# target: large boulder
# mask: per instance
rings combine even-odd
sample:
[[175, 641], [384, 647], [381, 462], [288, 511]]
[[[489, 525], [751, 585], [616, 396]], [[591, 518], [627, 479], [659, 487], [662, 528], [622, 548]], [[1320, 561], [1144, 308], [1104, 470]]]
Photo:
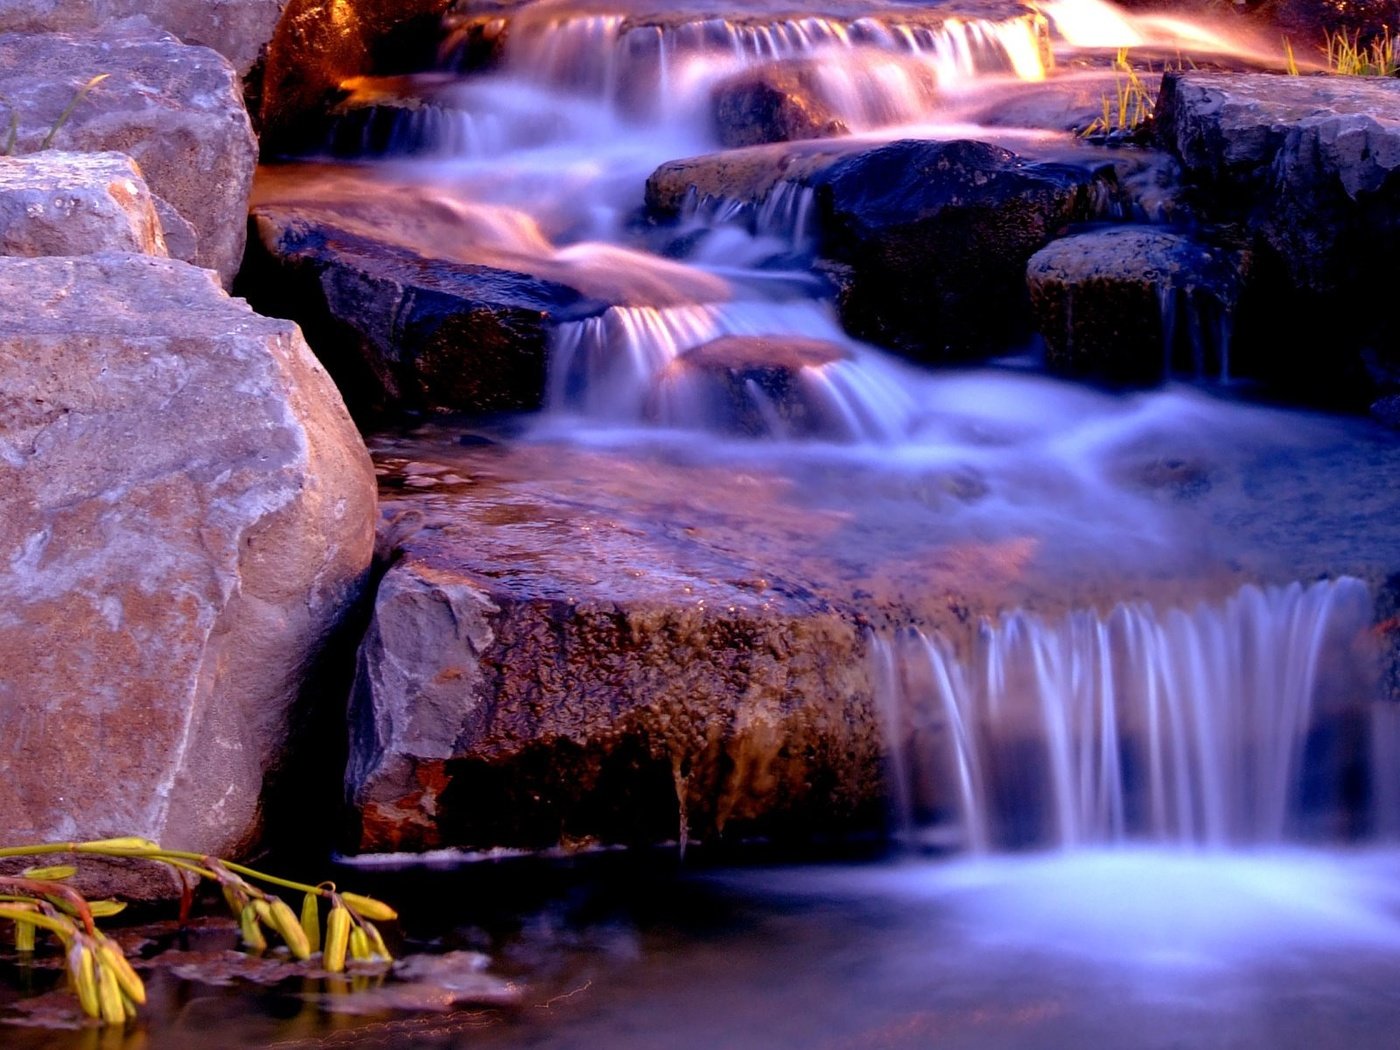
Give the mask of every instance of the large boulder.
[[287, 0], [0, 0], [0, 32], [80, 32], [100, 29], [127, 18], [142, 16], [189, 44], [211, 47], [229, 60], [241, 76], [246, 76], [260, 57], [277, 24]]
[[[763, 566], [761, 551], [769, 543], [794, 552], [810, 539], [811, 515], [797, 515], [747, 547], [717, 524], [730, 518], [757, 527], [729, 479], [701, 469], [662, 470], [558, 448], [496, 455], [491, 447], [463, 448], [452, 434], [439, 446], [416, 442], [380, 460], [385, 483], [381, 553], [391, 566], [380, 584], [353, 691], [347, 793], [359, 826], [351, 847], [370, 852], [440, 847], [545, 846], [584, 841], [638, 844], [829, 833], [882, 825], [881, 734], [867, 663], [869, 639], [860, 619], [812, 591], [791, 558]], [[686, 528], [657, 527], [656, 516], [675, 500]], [[639, 482], [649, 491], [635, 504], [617, 494]]]
[[1207, 244], [1188, 234], [1160, 227], [1123, 225], [1098, 228], [1057, 239], [1031, 257], [1026, 276], [1038, 327], [1046, 343], [1046, 364], [1054, 372], [1131, 383], [1155, 383], [1173, 373], [1198, 377], [1229, 374], [1229, 333], [1247, 261], [1240, 252]]
[[72, 258], [0, 259], [0, 563], [0, 765], [0, 838], [7, 843], [136, 833], [199, 852], [237, 853], [259, 834], [265, 779], [285, 764], [289, 730], [311, 666], [360, 593], [372, 551], [375, 495], [372, 465], [336, 391], [293, 325], [257, 315], [221, 291], [211, 273], [171, 260], [125, 253]]
[[29, 157], [0, 157], [0, 256], [59, 256], [88, 254], [105, 251], [126, 251], [163, 256], [168, 254], [161, 225], [146, 183], [130, 158], [114, 153], [80, 154], [47, 151]]
[[1160, 137], [1178, 157], [1203, 212], [1240, 222], [1251, 232], [1256, 259], [1257, 308], [1242, 310], [1241, 337], [1254, 341], [1280, 378], [1306, 384], [1312, 392], [1362, 382], [1359, 349], [1373, 344], [1396, 360], [1389, 322], [1373, 306], [1390, 295], [1400, 277], [1400, 257], [1392, 250], [1400, 231], [1400, 81], [1388, 78], [1275, 76], [1184, 72], [1166, 74], [1155, 117]]
[[[196, 264], [218, 271], [227, 288], [241, 262], [246, 233], [246, 210], [258, 151], [235, 70], [222, 56], [206, 48], [189, 47], [147, 26], [125, 24], [85, 34], [0, 34], [0, 119], [18, 118], [17, 153], [37, 150], [51, 137], [54, 148], [84, 151], [119, 150], [137, 162], [153, 193], [167, 201], [197, 232]], [[80, 98], [79, 93], [96, 77], [105, 77]]]
[[815, 176], [822, 254], [848, 268], [838, 301], [844, 325], [854, 335], [926, 361], [965, 358], [1000, 352], [1030, 332], [1030, 315], [1024, 280], [1027, 259], [1070, 224], [1095, 216], [1094, 176], [1085, 168], [1028, 161], [1001, 147], [972, 141], [935, 142], [904, 140], [845, 157]]

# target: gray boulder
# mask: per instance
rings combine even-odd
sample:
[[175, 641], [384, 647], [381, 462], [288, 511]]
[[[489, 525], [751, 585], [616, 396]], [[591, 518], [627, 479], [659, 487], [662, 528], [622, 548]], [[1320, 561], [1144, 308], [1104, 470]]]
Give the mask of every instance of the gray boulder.
[[0, 256], [55, 256], [82, 255], [105, 251], [125, 251], [164, 256], [168, 254], [161, 225], [149, 189], [135, 164], [126, 156], [113, 153], [81, 154], [50, 151], [26, 157], [0, 158]]
[[146, 25], [126, 24], [82, 34], [0, 34], [0, 122], [18, 114], [17, 153], [38, 150], [82, 89], [95, 77], [104, 76], [74, 107], [51, 143], [64, 150], [123, 152], [137, 162], [152, 191], [170, 204], [197, 232], [196, 264], [217, 271], [227, 287], [239, 267], [246, 237], [246, 210], [258, 151], [235, 70], [223, 57], [210, 49], [186, 46]]
[[286, 763], [289, 731], [310, 667], [360, 592], [372, 552], [375, 491], [368, 455], [329, 379], [292, 325], [259, 316], [221, 291], [211, 273], [171, 260], [125, 253], [70, 258], [0, 259], [0, 616], [0, 767], [0, 809], [5, 843], [137, 833], [192, 850], [226, 853], [248, 847], [260, 830], [265, 779]]

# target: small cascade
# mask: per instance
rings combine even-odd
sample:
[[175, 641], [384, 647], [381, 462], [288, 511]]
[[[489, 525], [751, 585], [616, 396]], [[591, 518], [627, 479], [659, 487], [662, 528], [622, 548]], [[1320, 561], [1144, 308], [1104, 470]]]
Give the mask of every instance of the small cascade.
[[876, 642], [876, 677], [891, 735], [893, 794], [905, 829], [940, 828], [970, 850], [1042, 844], [1070, 847], [1132, 840], [1203, 846], [1274, 843], [1300, 835], [1353, 836], [1395, 824], [1384, 808], [1394, 803], [1400, 769], [1372, 759], [1396, 754], [1398, 722], [1376, 701], [1374, 667], [1367, 643], [1373, 606], [1366, 587], [1353, 578], [1266, 588], [1247, 586], [1221, 604], [1160, 611], [1145, 603], [1121, 603], [1106, 615], [1082, 609], [1053, 622], [1023, 611], [982, 623], [964, 651], [947, 638], [910, 629]]
[[[886, 112], [907, 119], [907, 103], [872, 101], [870, 83], [883, 80], [884, 92], [892, 99], [912, 92], [910, 68], [877, 57], [894, 55], [911, 59], [945, 87], [987, 74], [1007, 74], [1029, 81], [1046, 76], [1048, 48], [1045, 19], [1024, 9], [1000, 19], [937, 18], [931, 12], [851, 18], [824, 16], [762, 18], [754, 15], [730, 19], [681, 13], [666, 21], [654, 16], [562, 11], [547, 4], [521, 12], [510, 22], [503, 53], [504, 70], [525, 79], [608, 101], [620, 111], [643, 117], [694, 111], [718, 80], [745, 69], [780, 61], [818, 57], [826, 67], [834, 97], [859, 97], [853, 123], [862, 125]], [[859, 64], [876, 55], [876, 72], [858, 72]], [[852, 94], [851, 85], [860, 80], [862, 89]]]
[[[552, 348], [549, 405], [552, 412], [616, 424], [652, 424], [726, 430], [768, 437], [812, 436], [851, 441], [890, 441], [909, 432], [917, 405], [898, 366], [849, 342], [827, 310], [812, 301], [777, 302], [743, 301], [659, 307], [613, 307], [599, 316], [558, 326]], [[758, 343], [783, 344], [783, 364], [763, 358], [719, 362], [714, 355], [694, 356], [693, 351], [728, 337], [746, 341], [748, 350], [763, 353]], [[737, 414], [745, 420], [767, 420], [766, 424], [730, 425], [735, 413], [714, 408], [714, 377], [721, 373], [732, 378], [723, 383], [730, 401], [737, 384], [745, 403]], [[802, 418], [814, 421], [793, 431], [790, 414], [774, 403], [772, 377], [780, 371], [782, 391], [803, 402]], [[793, 356], [793, 344], [833, 348], [819, 358]]]
[[[816, 194], [813, 188], [792, 180], [779, 180], [761, 197], [755, 200], [744, 200], [720, 196], [701, 195], [691, 186], [679, 208], [679, 224], [682, 235], [701, 230], [713, 232], [725, 227], [738, 229], [770, 246], [758, 250], [758, 258], [770, 253], [773, 245], [788, 253], [801, 254], [812, 250], [816, 234], [815, 218]], [[735, 259], [733, 244], [727, 238], [719, 250], [703, 241], [691, 255], [692, 261], [700, 263]]]

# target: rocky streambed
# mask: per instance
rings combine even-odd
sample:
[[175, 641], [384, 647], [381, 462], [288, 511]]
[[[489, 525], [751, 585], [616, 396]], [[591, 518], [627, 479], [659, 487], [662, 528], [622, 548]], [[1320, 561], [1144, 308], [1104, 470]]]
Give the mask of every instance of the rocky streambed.
[[[131, 21], [122, 5], [0, 12], [0, 85], [15, 155], [0, 158], [0, 520], [7, 522], [0, 638], [7, 840], [138, 833], [213, 852], [276, 845], [289, 798], [317, 800], [317, 843], [354, 852], [825, 840], [887, 831], [891, 802], [920, 794], [919, 816], [967, 846], [978, 785], [940, 780], [979, 747], [989, 783], [1000, 749], [958, 729], [957, 674], [991, 697], [1000, 687], [981, 662], [1020, 623], [1076, 689], [1098, 667], [1097, 718], [1132, 706], [1103, 656], [1146, 623], [1165, 653], [1235, 644], [1237, 625], [1267, 607], [1271, 633], [1238, 644], [1260, 663], [1307, 648], [1327, 717], [1298, 753], [1349, 753], [1341, 822], [1358, 834], [1384, 826], [1383, 743], [1373, 663], [1389, 703], [1396, 695], [1395, 412], [1400, 369], [1388, 310], [1400, 200], [1396, 80], [1261, 72], [1278, 43], [1088, 4], [1099, 37], [1084, 42], [1076, 5], [775, 5], [735, 14], [711, 3], [667, 11], [596, 4], [293, 3], [168, 6]], [[1114, 47], [1166, 48], [1186, 31], [1204, 66], [1163, 76], [1151, 126], [1130, 136], [1080, 135], [1122, 78]], [[1141, 777], [1093, 744], [1079, 758], [1133, 809]], [[1351, 584], [1305, 586], [1347, 577], [1370, 588], [1358, 623]], [[1195, 675], [1161, 654], [1156, 675]], [[1250, 406], [1283, 395], [1303, 410]]]

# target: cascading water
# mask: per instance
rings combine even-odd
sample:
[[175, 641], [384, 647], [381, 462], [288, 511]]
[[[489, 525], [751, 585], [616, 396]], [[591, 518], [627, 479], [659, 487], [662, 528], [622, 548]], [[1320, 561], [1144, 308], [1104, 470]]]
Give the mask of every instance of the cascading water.
[[1117, 605], [1105, 616], [1085, 610], [1051, 621], [1020, 611], [980, 625], [963, 653], [945, 637], [910, 630], [880, 639], [875, 647], [885, 713], [891, 732], [892, 776], [906, 834], [921, 824], [941, 825], [974, 852], [1007, 845], [1087, 846], [1135, 841], [1208, 846], [1279, 843], [1305, 832], [1318, 836], [1355, 835], [1394, 821], [1380, 809], [1400, 771], [1371, 763], [1373, 753], [1393, 753], [1392, 728], [1376, 708], [1373, 666], [1365, 648], [1373, 608], [1367, 589], [1357, 580], [1278, 588], [1247, 587], [1222, 604], [1160, 612], [1143, 603]]

